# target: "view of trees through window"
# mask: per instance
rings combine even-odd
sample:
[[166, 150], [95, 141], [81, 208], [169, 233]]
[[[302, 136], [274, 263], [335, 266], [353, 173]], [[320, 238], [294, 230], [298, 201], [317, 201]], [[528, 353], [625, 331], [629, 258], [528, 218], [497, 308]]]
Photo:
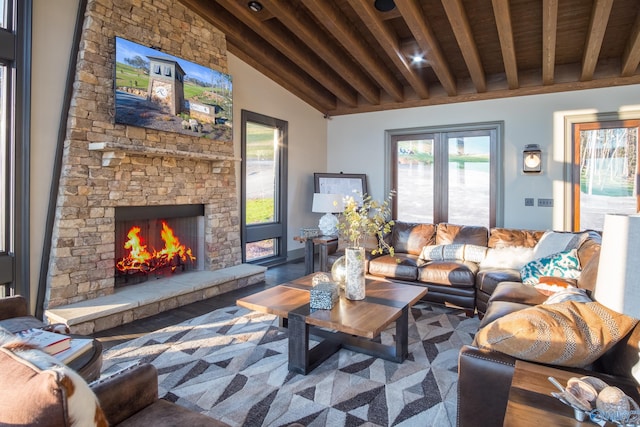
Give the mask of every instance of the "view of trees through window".
[[632, 123], [632, 127], [605, 127], [600, 124], [579, 124], [579, 142], [576, 146], [579, 150], [578, 160], [580, 180], [579, 205], [579, 229], [588, 229], [603, 230], [604, 213], [636, 213], [638, 209], [638, 190], [637, 186], [638, 162], [638, 123]]

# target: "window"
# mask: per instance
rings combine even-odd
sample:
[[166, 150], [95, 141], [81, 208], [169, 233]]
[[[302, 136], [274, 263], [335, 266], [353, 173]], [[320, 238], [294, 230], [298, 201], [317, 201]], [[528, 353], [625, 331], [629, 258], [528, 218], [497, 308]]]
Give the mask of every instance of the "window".
[[574, 155], [572, 179], [573, 215], [573, 231], [589, 229], [603, 230], [605, 213], [633, 214], [639, 211], [640, 205], [638, 172], [638, 131], [640, 120], [631, 119], [629, 120], [608, 120], [577, 123], [573, 124], [573, 149]]
[[28, 40], [30, 40], [31, 0], [0, 0], [0, 206], [0, 296], [19, 293], [29, 297], [29, 286], [28, 203], [29, 197], [28, 186], [29, 106], [28, 102], [30, 69]]
[[286, 182], [287, 158], [287, 122], [262, 115], [242, 110], [242, 181], [241, 185], [242, 197], [242, 231], [243, 261], [265, 264], [272, 264], [286, 260], [286, 231], [287, 227], [286, 202], [287, 187]]
[[409, 222], [447, 222], [459, 224], [493, 227], [499, 220], [497, 216], [500, 198], [498, 168], [500, 139], [502, 126], [499, 122], [484, 125], [460, 126], [448, 128], [437, 128], [409, 131], [390, 132], [387, 152], [390, 160], [390, 188], [397, 192], [393, 202], [393, 215], [396, 219]]

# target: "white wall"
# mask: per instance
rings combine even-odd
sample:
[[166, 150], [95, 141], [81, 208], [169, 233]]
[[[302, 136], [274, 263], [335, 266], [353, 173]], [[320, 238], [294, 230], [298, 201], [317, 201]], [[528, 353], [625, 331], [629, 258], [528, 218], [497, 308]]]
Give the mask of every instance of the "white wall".
[[[236, 126], [234, 130], [234, 142], [236, 154], [239, 158], [241, 151], [241, 141], [240, 118], [242, 109], [288, 121], [288, 251], [302, 249], [303, 245], [293, 240], [293, 237], [299, 235], [301, 227], [317, 226], [320, 216], [311, 212], [313, 189], [313, 172], [324, 172], [326, 168], [326, 154], [327, 126], [322, 114], [298, 98], [233, 55], [228, 53], [228, 67], [233, 80], [234, 122]], [[238, 182], [240, 182], [240, 172], [239, 167], [237, 171]], [[296, 256], [302, 256], [302, 251], [296, 251]]]
[[[602, 113], [633, 109], [640, 112], [640, 85], [619, 87], [492, 100], [349, 115], [333, 117], [328, 126], [327, 158], [328, 172], [367, 173], [370, 194], [377, 199], [384, 199], [385, 177], [385, 131], [389, 130], [481, 122], [504, 121], [503, 169], [504, 177], [504, 227], [542, 229], [551, 228], [559, 230], [564, 229], [565, 190], [564, 185], [565, 143], [564, 117], [592, 113]], [[539, 144], [543, 152], [543, 175], [522, 175], [521, 168], [522, 149], [528, 144]], [[554, 198], [554, 208], [524, 207], [524, 197]]]
[[30, 271], [31, 307], [35, 307], [35, 301], [44, 242], [44, 235], [54, 161], [59, 125], [76, 15], [79, 0], [34, 0], [33, 5], [31, 108], [31, 151], [30, 174]]

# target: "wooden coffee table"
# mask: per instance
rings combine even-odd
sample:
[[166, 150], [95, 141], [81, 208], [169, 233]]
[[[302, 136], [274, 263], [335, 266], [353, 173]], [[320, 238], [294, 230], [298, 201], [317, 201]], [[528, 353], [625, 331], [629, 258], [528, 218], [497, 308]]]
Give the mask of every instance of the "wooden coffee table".
[[[417, 286], [400, 284], [384, 280], [366, 280], [366, 295], [364, 300], [357, 301], [347, 300], [342, 293], [332, 310], [313, 310], [309, 305], [312, 274], [304, 277], [257, 293], [237, 300], [237, 305], [253, 310], [276, 315], [285, 320], [280, 323], [288, 328], [289, 336], [289, 370], [306, 375], [341, 348], [345, 348], [400, 363], [404, 361], [408, 355], [408, 312], [410, 307], [427, 294], [427, 289]], [[396, 345], [385, 345], [371, 340], [376, 337], [394, 321], [396, 322]], [[320, 343], [310, 348], [309, 335], [322, 339]]]

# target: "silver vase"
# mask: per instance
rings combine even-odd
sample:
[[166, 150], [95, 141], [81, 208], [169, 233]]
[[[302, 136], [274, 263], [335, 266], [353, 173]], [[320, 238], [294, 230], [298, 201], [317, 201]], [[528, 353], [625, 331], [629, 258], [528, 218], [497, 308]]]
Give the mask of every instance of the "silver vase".
[[345, 265], [346, 269], [345, 292], [346, 299], [354, 300], [361, 300], [365, 298], [365, 249], [361, 247], [351, 247], [345, 249]]

